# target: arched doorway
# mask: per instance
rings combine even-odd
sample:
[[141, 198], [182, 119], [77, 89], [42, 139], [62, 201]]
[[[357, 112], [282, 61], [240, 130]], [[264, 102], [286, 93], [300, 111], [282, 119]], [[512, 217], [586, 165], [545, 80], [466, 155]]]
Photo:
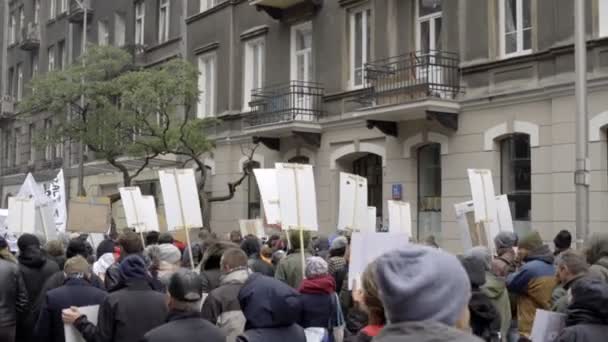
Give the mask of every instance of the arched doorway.
[[441, 163], [441, 145], [437, 143], [431, 143], [423, 146], [417, 149], [417, 156], [418, 166], [417, 170], [418, 180], [418, 196], [417, 200], [418, 206], [417, 221], [417, 238], [420, 241], [432, 235], [439, 239], [441, 235], [441, 198], [442, 194]]
[[368, 194], [368, 206], [376, 207], [376, 228], [381, 227], [382, 225], [383, 201], [383, 193], [382, 189], [383, 185], [383, 172], [382, 157], [372, 153], [368, 153], [353, 159], [351, 173], [367, 178], [368, 188], [367, 190]]

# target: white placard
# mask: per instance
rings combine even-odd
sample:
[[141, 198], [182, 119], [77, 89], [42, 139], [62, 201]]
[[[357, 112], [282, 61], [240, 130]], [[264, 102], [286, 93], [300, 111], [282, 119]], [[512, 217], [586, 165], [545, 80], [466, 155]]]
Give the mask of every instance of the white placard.
[[254, 169], [253, 171], [257, 182], [266, 218], [266, 223], [271, 225], [281, 224], [281, 218], [279, 198], [279, 193], [277, 183], [277, 175], [275, 169]]
[[513, 224], [512, 215], [507, 195], [500, 195], [496, 197], [496, 204], [498, 219], [499, 227], [499, 231], [505, 231], [514, 232], [514, 228]]
[[483, 225], [487, 227], [489, 233], [488, 236], [493, 237], [499, 233], [498, 218], [495, 196], [491, 171], [484, 169], [469, 169], [468, 171], [469, 179], [471, 187], [471, 191], [475, 209], [474, 214], [476, 223], [483, 223]]
[[155, 200], [153, 196], [142, 196], [142, 205], [143, 221], [145, 224], [146, 230], [147, 232], [154, 231], [159, 232], [160, 230]]
[[37, 205], [35, 207], [36, 214], [35, 221], [35, 230], [43, 233], [47, 241], [56, 240], [57, 238], [57, 232], [54, 215], [54, 211], [55, 207], [53, 202], [46, 202], [48, 203]]
[[376, 232], [377, 228], [377, 208], [375, 207], [368, 207], [368, 227], [369, 227], [367, 231], [372, 232]]
[[261, 219], [254, 219], [252, 220], [239, 220], [240, 230], [243, 237], [249, 235], [253, 235], [261, 239], [266, 235], [264, 229], [263, 223]]
[[535, 342], [552, 342], [557, 341], [561, 331], [565, 328], [566, 314], [537, 309], [535, 315], [534, 321], [531, 334], [531, 340]]
[[143, 201], [141, 191], [139, 187], [120, 187], [119, 190], [127, 224], [127, 226], [131, 228], [135, 228], [137, 232], [145, 231], [145, 229], [142, 214], [142, 210], [141, 206]]
[[64, 173], [62, 168], [58, 173], [56, 177], [49, 182], [44, 182], [40, 184], [43, 188], [46, 196], [53, 202], [54, 206], [53, 211], [53, 215], [57, 231], [65, 232], [67, 221], [67, 208]]
[[203, 227], [200, 203], [198, 195], [198, 190], [193, 169], [174, 169], [172, 170], [163, 170], [159, 171], [159, 176], [163, 197], [168, 230], [173, 231], [185, 228], [199, 228]]
[[368, 222], [368, 217], [367, 178], [353, 174], [340, 172], [340, 196], [338, 222], [338, 230], [366, 231], [370, 228]]
[[9, 231], [15, 235], [19, 235], [27, 233], [32, 234], [36, 234], [36, 210], [34, 198], [25, 198], [9, 197], [8, 206], [9, 204], [8, 212], [9, 210], [7, 222]]
[[464, 251], [470, 250], [473, 246], [472, 238], [471, 233], [471, 229], [474, 229], [475, 223], [468, 220], [467, 214], [474, 212], [474, 206], [472, 201], [467, 201], [469, 202], [458, 203], [454, 205], [456, 215], [456, 219], [458, 223], [460, 230], [461, 241], [463, 246]]
[[[80, 333], [73, 325], [69, 324], [64, 324], [64, 328], [65, 342], [87, 342]], [[90, 306], [78, 307], [78, 309], [82, 314], [86, 315], [88, 321], [92, 323], [93, 325], [97, 326], [98, 322], [99, 305]]]
[[389, 224], [389, 232], [394, 233], [400, 233], [407, 234], [410, 238], [412, 237], [411, 218], [411, 211], [410, 204], [406, 202], [390, 200], [388, 202]]
[[283, 230], [301, 229], [312, 231], [318, 231], [318, 226], [316, 200], [316, 195], [313, 170], [311, 165], [280, 163], [275, 164], [277, 175], [277, 183], [278, 187], [281, 217], [281, 223]]
[[380, 232], [353, 232], [351, 237], [349, 270], [348, 279], [348, 286], [351, 291], [353, 286], [353, 281], [360, 277], [369, 263], [373, 261], [378, 257], [387, 252], [403, 247], [409, 243], [410, 236], [404, 233]]

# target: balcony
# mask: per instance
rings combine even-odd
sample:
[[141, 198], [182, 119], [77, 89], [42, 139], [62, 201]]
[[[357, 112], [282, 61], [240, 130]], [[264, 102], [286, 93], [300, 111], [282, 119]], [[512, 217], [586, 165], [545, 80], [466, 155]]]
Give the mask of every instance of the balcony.
[[287, 84], [257, 89], [252, 90], [251, 112], [245, 114], [244, 123], [244, 130], [250, 133], [259, 133], [265, 136], [277, 137], [291, 135], [294, 131], [314, 133], [320, 132], [318, 120], [322, 113], [322, 99], [324, 91], [322, 87], [316, 83], [296, 81], [292, 81]]
[[321, 7], [323, 3], [323, 0], [249, 0], [249, 4], [257, 7], [258, 9], [263, 10], [274, 19], [281, 20], [291, 16], [304, 16], [308, 14], [313, 13]]
[[1, 100], [0, 105], [0, 118], [5, 119], [12, 118], [15, 114], [15, 98], [9, 95], [4, 95]]
[[70, 7], [68, 17], [69, 22], [76, 23], [80, 23], [84, 21], [84, 13], [86, 8], [87, 15], [87, 19], [89, 22], [92, 18], [94, 10], [92, 4], [92, 0], [70, 0]]
[[39, 25], [32, 22], [30, 22], [27, 26], [22, 28], [21, 36], [20, 49], [27, 51], [37, 50], [40, 45], [40, 29]]
[[400, 121], [421, 118], [428, 118], [428, 113], [438, 113], [457, 114], [460, 108], [455, 98], [463, 91], [460, 84], [459, 58], [457, 54], [442, 51], [414, 52], [404, 55], [371, 62], [365, 65], [365, 79], [368, 86], [367, 90], [356, 100], [365, 106], [354, 115], [373, 120]]

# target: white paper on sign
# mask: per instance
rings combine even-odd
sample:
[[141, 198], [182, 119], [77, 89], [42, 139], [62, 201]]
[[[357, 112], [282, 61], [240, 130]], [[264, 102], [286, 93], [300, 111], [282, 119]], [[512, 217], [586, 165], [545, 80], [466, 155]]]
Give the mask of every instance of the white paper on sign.
[[316, 195], [313, 170], [311, 165], [276, 163], [276, 167], [281, 217], [281, 223], [284, 230], [299, 229], [314, 231], [318, 230], [316, 199]]
[[469, 169], [468, 172], [474, 206], [475, 209], [474, 214], [476, 223], [484, 223], [484, 225], [488, 230], [488, 237], [494, 237], [499, 233], [498, 218], [492, 175], [490, 170], [478, 169]]
[[474, 213], [474, 206], [472, 201], [462, 203], [458, 203], [454, 205], [457, 220], [461, 235], [460, 233], [463, 249], [465, 252], [473, 247], [472, 239], [470, 230], [471, 228], [467, 216], [468, 213]]
[[277, 184], [277, 178], [276, 169], [254, 169], [253, 171], [257, 182], [266, 218], [266, 223], [270, 225], [280, 224], [281, 222], [279, 196], [279, 192]]
[[497, 212], [499, 227], [499, 231], [505, 231], [514, 232], [513, 220], [507, 195], [500, 195], [496, 197], [496, 204]]
[[120, 187], [119, 192], [121, 197], [121, 201], [124, 209], [125, 215], [126, 220], [128, 227], [135, 228], [137, 232], [145, 232], [143, 214], [141, 206], [143, 201], [141, 191], [139, 187]]
[[531, 334], [531, 340], [535, 342], [552, 342], [557, 341], [559, 336], [565, 325], [566, 316], [565, 314], [538, 309], [537, 308]]
[[410, 238], [412, 237], [411, 218], [411, 211], [410, 204], [407, 202], [388, 200], [389, 224], [389, 232], [396, 233], [402, 233], [407, 234]]
[[[64, 324], [65, 342], [87, 342], [80, 333], [73, 325], [69, 324]], [[98, 322], [98, 317], [99, 305], [95, 305], [93, 306], [89, 306], [79, 307], [78, 309], [82, 314], [86, 315], [88, 321], [92, 323], [93, 325], [97, 326]]]
[[141, 212], [143, 213], [143, 221], [145, 225], [147, 231], [154, 231], [159, 232], [159, 228], [158, 217], [155, 202], [154, 196], [142, 196], [142, 208]]
[[45, 194], [54, 204], [53, 213], [56, 229], [65, 233], [67, 221], [67, 207], [65, 191], [65, 182], [63, 170], [62, 168], [58, 173], [56, 177], [49, 182], [44, 182], [40, 185], [43, 187]]
[[35, 221], [35, 230], [43, 233], [47, 241], [55, 240], [57, 237], [57, 232], [54, 215], [53, 216], [54, 208], [54, 202], [47, 202], [49, 203], [39, 205], [35, 207], [36, 214]]
[[193, 169], [174, 169], [172, 170], [163, 170], [159, 171], [159, 176], [163, 197], [168, 230], [172, 231], [185, 228], [198, 228], [203, 227], [200, 203], [198, 195], [198, 189], [195, 178]]
[[35, 234], [36, 232], [36, 215], [35, 202], [33, 198], [25, 198], [9, 197], [8, 205], [9, 203], [8, 223], [8, 228], [11, 233], [18, 235], [26, 233]]
[[253, 235], [261, 239], [263, 237], [266, 235], [264, 229], [263, 223], [261, 219], [255, 219], [251, 220], [239, 220], [240, 230], [243, 237], [249, 235]]
[[367, 211], [368, 204], [367, 195], [367, 178], [356, 175], [340, 172], [340, 196], [338, 222], [338, 230], [344, 230], [348, 229], [356, 231], [366, 231], [369, 229]]
[[390, 251], [403, 247], [409, 243], [410, 236], [404, 233], [380, 232], [353, 232], [351, 238], [349, 272], [348, 277], [348, 286], [351, 291], [354, 282], [364, 271], [367, 265], [383, 254]]
[[369, 227], [367, 231], [371, 232], [375, 232], [377, 229], [377, 208], [375, 207], [368, 207], [368, 221], [369, 219], [368, 227]]

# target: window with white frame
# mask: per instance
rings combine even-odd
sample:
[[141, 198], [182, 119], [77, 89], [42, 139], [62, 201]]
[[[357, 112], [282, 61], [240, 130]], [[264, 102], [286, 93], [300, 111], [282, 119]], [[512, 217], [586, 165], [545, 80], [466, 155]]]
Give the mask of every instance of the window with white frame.
[[67, 55], [65, 52], [65, 41], [60, 41], [58, 44], [58, 51], [57, 62], [59, 63], [58, 68], [59, 70], [63, 70], [65, 67], [67, 62], [66, 59]]
[[[45, 119], [44, 122], [44, 133], [47, 141], [50, 137], [52, 129], [52, 120], [50, 119]], [[49, 144], [45, 144], [45, 160], [49, 161], [53, 159], [53, 146]]]
[[312, 25], [310, 21], [302, 24], [292, 27], [291, 34], [291, 79], [306, 82], [311, 82], [313, 78], [312, 73]]
[[608, 0], [598, 0], [598, 6], [599, 32], [598, 32], [600, 37], [604, 37], [608, 36]]
[[17, 166], [21, 164], [21, 128], [15, 128], [14, 133], [13, 146], [14, 156], [13, 161], [14, 159], [14, 165]]
[[35, 134], [35, 124], [30, 124], [29, 126], [28, 137], [30, 150], [29, 153], [29, 161], [34, 163], [36, 155], [35, 140], [34, 136]]
[[19, 40], [21, 41], [25, 39], [26, 31], [26, 24], [24, 8], [22, 5], [20, 8], [19, 6], [19, 30], [20, 34], [18, 35], [20, 36]]
[[53, 20], [56, 16], [57, 8], [57, 0], [50, 0], [49, 13], [49, 19]]
[[68, 0], [60, 0], [60, 13], [64, 13], [67, 12], [68, 8]]
[[144, 1], [138, 1], [135, 6], [135, 44], [140, 45], [144, 45], [144, 35], [145, 13], [145, 5]]
[[39, 65], [39, 59], [37, 51], [35, 51], [32, 53], [31, 60], [31, 68], [32, 78], [36, 77], [38, 75]]
[[499, 0], [499, 15], [500, 35], [499, 39], [500, 45], [500, 52], [503, 57], [510, 57], [524, 54], [530, 52], [532, 48], [532, 31], [531, 8], [531, 0]]
[[261, 38], [245, 42], [244, 76], [243, 97], [243, 110], [247, 112], [250, 108], [249, 105], [252, 95], [252, 90], [261, 88], [263, 84], [264, 64], [264, 52], [265, 42], [263, 38]]
[[371, 53], [371, 9], [366, 7], [355, 9], [349, 13], [350, 41], [350, 88], [359, 88], [365, 86], [365, 64], [370, 61]]
[[98, 43], [100, 46], [104, 46], [109, 44], [109, 37], [108, 22], [105, 20], [101, 20], [99, 21], [98, 22]]
[[160, 0], [159, 7], [159, 14], [158, 39], [159, 43], [166, 42], [169, 38], [170, 13], [170, 7], [169, 0]]
[[14, 91], [15, 91], [14, 84], [14, 73], [15, 75], [14, 67], [13, 69], [12, 67], [8, 69], [8, 94], [12, 96], [15, 96]]
[[55, 69], [55, 54], [54, 47], [52, 46], [48, 48], [48, 71], [54, 71]]
[[34, 9], [33, 16], [33, 20], [34, 24], [38, 24], [40, 19], [40, 0], [34, 0], [34, 4], [33, 9]]
[[197, 118], [204, 118], [214, 116], [216, 112], [215, 102], [216, 94], [216, 77], [217, 73], [216, 68], [217, 59], [215, 53], [209, 53], [198, 58], [199, 77], [198, 81], [199, 95], [199, 100], [197, 108]]
[[501, 187], [502, 193], [508, 195], [509, 202], [514, 221], [530, 221], [531, 215], [531, 161], [530, 136], [526, 134], [513, 134], [500, 141], [501, 153]]
[[126, 23], [124, 14], [120, 13], [115, 13], [114, 16], [114, 45], [118, 47], [124, 46], [126, 42]]
[[16, 43], [16, 31], [17, 29], [16, 24], [16, 18], [14, 13], [11, 13], [9, 20], [9, 45]]
[[216, 6], [225, 0], [200, 0], [200, 12], [203, 12]]
[[17, 101], [21, 101], [23, 94], [23, 81], [24, 83], [23, 74], [23, 70], [22, 65], [20, 62], [17, 66], [17, 85], [16, 83], [17, 88], [17, 92], [16, 97]]

